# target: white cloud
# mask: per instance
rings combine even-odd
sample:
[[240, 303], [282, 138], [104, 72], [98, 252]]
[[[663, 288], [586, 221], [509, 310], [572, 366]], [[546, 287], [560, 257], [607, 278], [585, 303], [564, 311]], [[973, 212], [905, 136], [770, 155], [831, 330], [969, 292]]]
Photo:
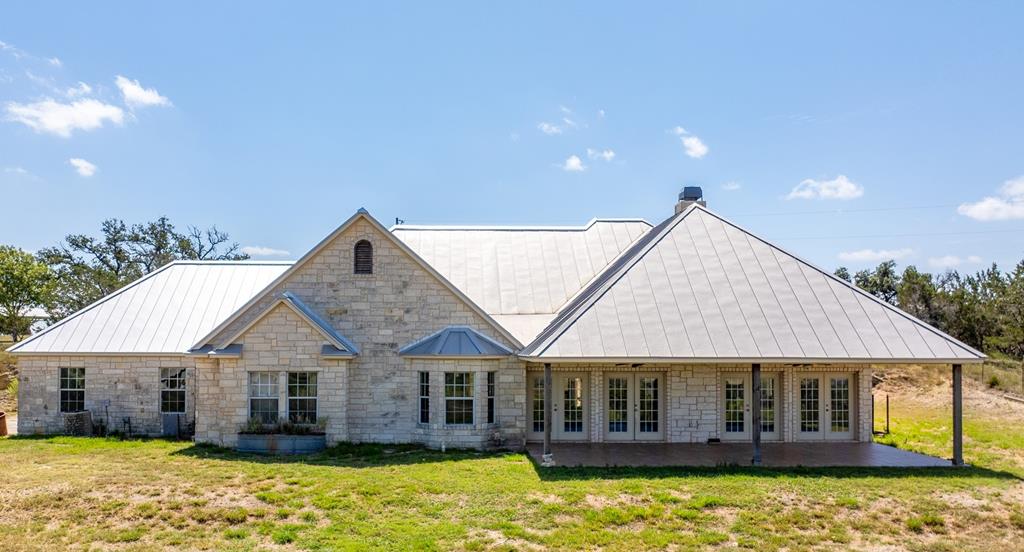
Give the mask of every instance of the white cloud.
[[610, 149], [596, 150], [591, 148], [587, 148], [586, 152], [589, 159], [600, 159], [606, 162], [610, 162], [614, 159], [616, 155], [614, 151]]
[[703, 157], [708, 153], [709, 149], [697, 136], [688, 136], [681, 139], [687, 156], [698, 159]]
[[908, 257], [913, 254], [913, 250], [909, 248], [901, 248], [903, 249], [887, 250], [862, 249], [854, 251], [842, 252], [838, 255], [839, 259], [848, 262], [877, 262], [889, 260], [899, 260]]
[[87, 95], [92, 92], [92, 87], [85, 83], [80, 81], [76, 86], [69, 88], [65, 91], [65, 95], [71, 98]]
[[566, 127], [571, 128], [578, 128], [579, 126], [575, 121], [567, 117], [563, 117], [563, 119], [562, 120]]
[[807, 179], [799, 183], [788, 195], [786, 199], [828, 199], [849, 200], [863, 196], [864, 190], [862, 186], [850, 180], [844, 175], [840, 174], [834, 180], [821, 180]]
[[10, 101], [6, 105], [6, 120], [23, 123], [37, 132], [48, 133], [67, 138], [76, 130], [90, 131], [102, 127], [107, 121], [119, 125], [123, 123], [124, 113], [121, 108], [92, 99], [78, 100], [67, 104], [48, 99], [33, 103], [25, 104]]
[[169, 106], [172, 104], [167, 97], [161, 96], [155, 88], [151, 88], [147, 89], [141, 86], [137, 80], [132, 80], [118, 74], [115, 80], [117, 86], [121, 91], [124, 97], [125, 104], [131, 108], [153, 106]]
[[741, 189], [741, 184], [734, 181], [730, 181], [725, 183], [721, 186], [723, 190], [728, 191], [735, 191]]
[[581, 158], [575, 155], [572, 155], [566, 159], [562, 166], [562, 170], [569, 172], [583, 172], [586, 168], [583, 164]]
[[62, 63], [60, 59], [56, 57], [52, 57], [47, 60], [50, 65], [57, 67], [62, 67]]
[[252, 256], [259, 256], [263, 257], [270, 256], [286, 256], [290, 255], [290, 252], [286, 250], [277, 249], [261, 246], [245, 246], [240, 249], [242, 253]]
[[996, 221], [1003, 220], [1024, 219], [1024, 175], [1006, 181], [1000, 189], [997, 196], [988, 196], [977, 202], [961, 204], [957, 209], [958, 213], [980, 221]]
[[79, 175], [83, 177], [90, 177], [94, 175], [97, 170], [97, 166], [84, 159], [78, 158], [72, 158], [68, 160], [69, 164], [73, 166]]
[[709, 151], [708, 146], [698, 137], [688, 132], [684, 127], [677, 126], [669, 131], [679, 137], [683, 145], [686, 155], [692, 158], [699, 159], [704, 157]]
[[547, 135], [555, 135], [562, 134], [564, 130], [562, 127], [546, 122], [542, 122], [538, 124], [538, 129], [542, 132]]
[[980, 264], [982, 261], [981, 257], [976, 255], [971, 255], [965, 258], [961, 258], [953, 255], [947, 255], [939, 257], [930, 257], [927, 262], [932, 268], [941, 269], [950, 269], [965, 264]]
[[604, 109], [599, 109], [598, 112], [598, 117], [602, 119], [605, 118], [606, 113]]

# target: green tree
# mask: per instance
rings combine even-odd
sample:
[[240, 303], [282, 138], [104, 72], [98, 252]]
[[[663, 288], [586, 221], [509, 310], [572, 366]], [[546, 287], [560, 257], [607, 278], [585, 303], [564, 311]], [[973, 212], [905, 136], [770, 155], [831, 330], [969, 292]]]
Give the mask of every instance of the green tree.
[[45, 307], [51, 296], [54, 282], [53, 275], [49, 268], [29, 253], [11, 246], [0, 246], [0, 333], [11, 335], [16, 342], [29, 333], [32, 321], [27, 315], [29, 309]]
[[860, 270], [854, 276], [854, 284], [865, 291], [891, 304], [895, 304], [898, 294], [898, 290], [900, 283], [900, 277], [895, 269], [896, 263], [892, 259], [881, 263], [873, 270]]
[[246, 254], [240, 253], [238, 243], [231, 241], [229, 235], [214, 226], [204, 230], [189, 226], [185, 232], [179, 232], [166, 216], [153, 221], [129, 226], [121, 219], [108, 219], [101, 224], [101, 237], [78, 234], [69, 234], [61, 244], [41, 251], [39, 257], [57, 275], [57, 285], [50, 307], [51, 319], [56, 320], [65, 317], [133, 281], [175, 260], [238, 260], [250, 258]]
[[840, 267], [835, 270], [834, 275], [839, 278], [847, 282], [852, 282], [851, 275], [846, 267]]
[[904, 311], [929, 324], [936, 325], [939, 321], [938, 310], [936, 306], [936, 288], [931, 274], [919, 272], [915, 266], [911, 265], [904, 270], [897, 291], [897, 304]]

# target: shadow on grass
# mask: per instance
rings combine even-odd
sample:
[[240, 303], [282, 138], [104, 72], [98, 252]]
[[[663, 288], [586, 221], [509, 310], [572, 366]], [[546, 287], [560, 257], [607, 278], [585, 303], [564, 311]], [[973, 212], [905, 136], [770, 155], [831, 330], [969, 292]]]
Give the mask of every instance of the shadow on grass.
[[[756, 467], [733, 465], [706, 467], [542, 467], [526, 452], [507, 451], [487, 452], [459, 449], [443, 452], [411, 444], [357, 444], [343, 443], [331, 447], [322, 452], [308, 455], [268, 455], [238, 452], [232, 449], [205, 444], [195, 444], [173, 451], [169, 455], [207, 460], [260, 464], [300, 465], [353, 468], [434, 464], [503, 458], [528, 460], [542, 481], [580, 481], [602, 479], [649, 479], [691, 477], [723, 477], [741, 475], [765, 478], [925, 478], [993, 479], [1021, 481], [1021, 477], [1009, 472], [979, 467], [927, 467], [919, 468], [865, 467]], [[100, 449], [122, 442], [128, 444], [161, 443], [183, 445], [182, 441], [154, 438], [83, 437], [79, 438], [18, 435], [3, 439], [10, 442], [22, 442], [73, 439], [85, 453], [91, 448]]]

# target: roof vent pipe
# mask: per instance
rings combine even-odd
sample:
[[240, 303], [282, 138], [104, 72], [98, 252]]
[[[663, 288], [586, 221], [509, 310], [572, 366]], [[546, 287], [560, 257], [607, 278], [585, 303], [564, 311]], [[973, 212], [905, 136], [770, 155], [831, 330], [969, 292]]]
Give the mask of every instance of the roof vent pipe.
[[678, 201], [675, 207], [675, 213], [677, 214], [683, 211], [691, 205], [696, 203], [706, 207], [706, 201], [704, 201], [701, 187], [697, 186], [685, 186], [678, 196]]

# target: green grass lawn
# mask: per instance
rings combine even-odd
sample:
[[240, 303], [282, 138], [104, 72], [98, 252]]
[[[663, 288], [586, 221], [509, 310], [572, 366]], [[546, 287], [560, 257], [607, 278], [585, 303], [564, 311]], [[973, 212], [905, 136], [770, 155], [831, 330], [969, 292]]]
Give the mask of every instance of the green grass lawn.
[[[968, 422], [967, 458], [974, 467], [923, 470], [575, 469], [538, 470], [523, 454], [440, 453], [405, 447], [339, 447], [317, 456], [287, 459], [259, 457], [177, 442], [54, 437], [0, 439], [0, 464], [4, 471], [0, 492], [0, 550], [191, 548], [241, 550], [266, 549], [360, 550], [365, 549], [597, 549], [618, 550], [741, 547], [758, 550], [880, 549], [947, 550], [1024, 548], [1024, 471], [1014, 459], [1024, 447], [1024, 429], [995, 427], [993, 420]], [[894, 423], [889, 440], [914, 449], [948, 455], [948, 429], [942, 412], [920, 411], [912, 421]]]

